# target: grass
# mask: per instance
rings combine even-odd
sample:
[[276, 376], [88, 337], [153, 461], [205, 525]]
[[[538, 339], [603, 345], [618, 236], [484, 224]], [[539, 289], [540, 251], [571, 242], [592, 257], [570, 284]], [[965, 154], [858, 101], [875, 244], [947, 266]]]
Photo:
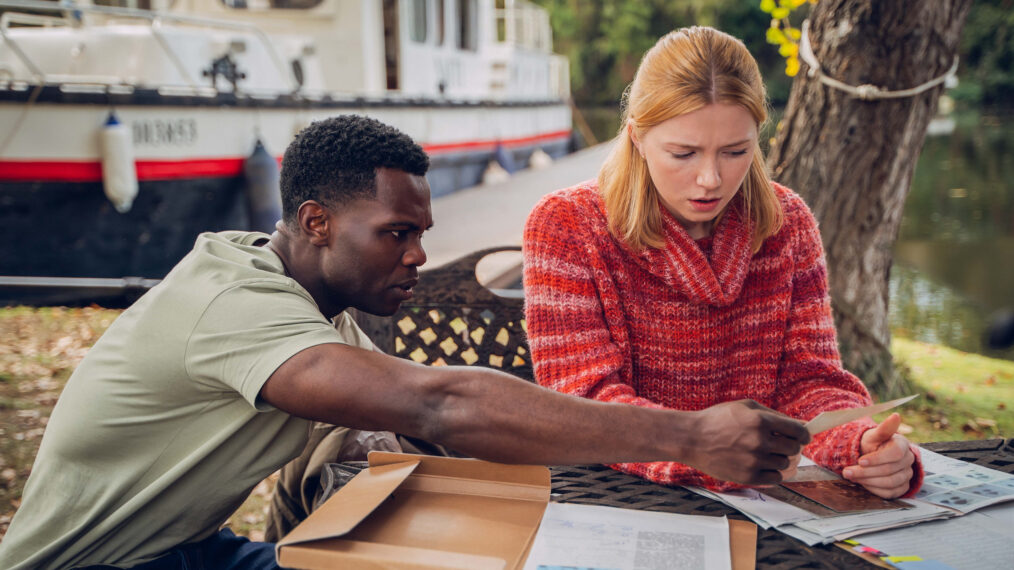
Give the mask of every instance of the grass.
[[[11, 517], [20, 504], [21, 493], [50, 414], [67, 378], [90, 347], [121, 311], [101, 308], [15, 308], [0, 308], [0, 413], [0, 538], [5, 532]], [[915, 442], [1014, 436], [1014, 416], [1006, 408], [1014, 403], [1014, 362], [992, 359], [943, 347], [898, 338], [893, 341], [892, 349], [899, 364], [906, 367], [919, 393], [924, 395], [902, 408], [906, 435]], [[275, 480], [273, 476], [260, 484], [230, 520], [233, 531], [257, 540], [262, 538], [268, 502]]]
[[18, 307], [0, 310], [0, 392], [0, 533], [4, 532], [13, 513], [20, 504], [20, 496], [51, 411], [67, 378], [88, 349], [116, 317], [120, 311], [92, 308], [69, 309], [56, 307], [38, 309]]
[[[97, 307], [75, 308], [51, 307], [42, 308], [14, 307], [0, 309], [0, 396], [0, 539], [4, 534], [15, 511], [20, 505], [21, 492], [29, 474], [48, 419], [66, 380], [91, 346], [122, 311]], [[262, 539], [268, 502], [275, 479], [273, 475], [258, 486], [229, 522], [234, 531], [255, 540]]]
[[899, 338], [892, 340], [892, 352], [898, 364], [905, 366], [922, 396], [906, 406], [904, 421], [914, 429], [908, 436], [911, 440], [919, 442], [1014, 436], [1014, 415], [1009, 409], [1014, 403], [1014, 362], [989, 358], [937, 345]]

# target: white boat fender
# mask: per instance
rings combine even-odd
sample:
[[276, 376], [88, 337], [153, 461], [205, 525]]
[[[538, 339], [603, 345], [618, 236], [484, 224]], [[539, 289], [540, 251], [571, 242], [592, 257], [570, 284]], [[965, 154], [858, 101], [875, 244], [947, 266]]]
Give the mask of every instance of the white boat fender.
[[281, 219], [282, 208], [279, 181], [279, 167], [276, 158], [268, 152], [262, 142], [258, 139], [253, 152], [245, 159], [243, 167], [245, 182], [245, 190], [250, 230], [270, 233], [274, 231], [276, 222]]
[[512, 174], [518, 170], [512, 155], [503, 145], [498, 143], [494, 151], [494, 158], [499, 164], [508, 174]]
[[541, 148], [537, 148], [532, 154], [529, 159], [529, 168], [535, 170], [539, 170], [547, 168], [552, 165], [553, 159], [545, 152]]
[[125, 213], [130, 210], [138, 192], [138, 186], [137, 175], [132, 146], [132, 136], [129, 128], [118, 120], [114, 112], [110, 112], [100, 134], [102, 159], [102, 176], [104, 193], [118, 212]]
[[510, 173], [506, 170], [495, 160], [490, 160], [487, 165], [482, 177], [482, 184], [486, 185], [497, 184], [504, 182], [510, 179]]

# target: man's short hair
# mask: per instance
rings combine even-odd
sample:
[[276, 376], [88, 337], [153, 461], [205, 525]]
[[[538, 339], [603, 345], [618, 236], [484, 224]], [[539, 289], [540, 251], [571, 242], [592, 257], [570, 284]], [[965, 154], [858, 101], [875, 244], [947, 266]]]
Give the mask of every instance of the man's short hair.
[[424, 176], [429, 166], [429, 159], [424, 150], [408, 136], [397, 129], [374, 119], [357, 115], [341, 115], [312, 123], [298, 134], [285, 151], [280, 176], [280, 185], [283, 208], [283, 221], [288, 224], [294, 221], [299, 205], [308, 200], [316, 200], [330, 209], [356, 199], [376, 197], [376, 169], [383, 167], [396, 169], [418, 176]]

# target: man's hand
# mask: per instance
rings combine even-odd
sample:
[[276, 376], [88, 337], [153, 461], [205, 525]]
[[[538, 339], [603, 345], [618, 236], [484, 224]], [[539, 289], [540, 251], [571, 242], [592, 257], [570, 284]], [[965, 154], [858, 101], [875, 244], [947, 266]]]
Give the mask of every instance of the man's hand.
[[860, 484], [875, 495], [889, 499], [901, 496], [909, 489], [913, 471], [914, 455], [906, 438], [896, 432], [901, 422], [900, 415], [894, 413], [877, 426], [866, 431], [861, 437], [860, 448], [861, 455], [856, 465], [846, 467], [843, 471], [843, 477]]
[[691, 452], [693, 461], [688, 463], [717, 478], [746, 485], [763, 485], [776, 484], [782, 480], [785, 473], [795, 473], [794, 457], [797, 464], [802, 446], [809, 442], [810, 436], [802, 423], [763, 406], [752, 400], [741, 400], [717, 405], [699, 412], [699, 440]]

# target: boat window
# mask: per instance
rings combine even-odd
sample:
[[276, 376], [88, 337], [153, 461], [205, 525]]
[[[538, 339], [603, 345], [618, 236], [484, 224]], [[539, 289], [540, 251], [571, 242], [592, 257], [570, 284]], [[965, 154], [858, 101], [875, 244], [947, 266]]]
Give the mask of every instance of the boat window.
[[476, 51], [478, 44], [478, 18], [476, 0], [458, 0], [457, 4], [458, 12], [458, 48], [463, 50]]
[[494, 4], [494, 12], [495, 14], [497, 41], [502, 43], [507, 41], [507, 17], [506, 0], [496, 0]]
[[277, 9], [306, 10], [314, 8], [320, 5], [325, 0], [220, 0], [222, 4], [229, 8], [236, 9], [262, 10]]
[[436, 36], [435, 41], [436, 45], [443, 45], [445, 33], [444, 35], [445, 24], [444, 20], [445, 16], [444, 4], [444, 0], [435, 0], [436, 10]]
[[398, 0], [382, 0], [384, 40], [386, 85], [388, 90], [399, 90], [399, 71], [400, 67], [399, 56], [399, 45]]
[[425, 42], [427, 38], [427, 32], [428, 0], [411, 0], [410, 5], [410, 37], [413, 41], [421, 43]]
[[525, 0], [495, 0], [494, 5], [495, 29], [497, 41], [548, 53], [552, 51], [552, 37], [548, 13], [541, 7]]

